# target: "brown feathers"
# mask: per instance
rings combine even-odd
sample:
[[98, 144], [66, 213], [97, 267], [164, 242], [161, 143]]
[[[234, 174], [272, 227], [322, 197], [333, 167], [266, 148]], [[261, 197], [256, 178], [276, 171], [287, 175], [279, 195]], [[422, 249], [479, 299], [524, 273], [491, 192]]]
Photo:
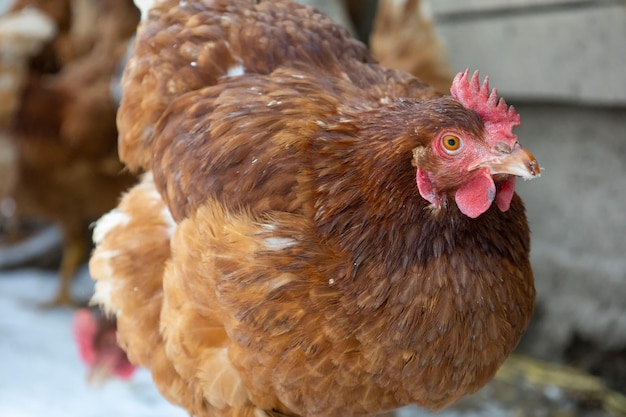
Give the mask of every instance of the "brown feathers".
[[461, 213], [452, 198], [437, 209], [419, 195], [415, 167], [440, 169], [447, 193], [464, 180], [457, 172], [444, 175], [445, 161], [435, 164], [432, 143], [442, 130], [450, 129], [483, 144], [484, 127], [478, 115], [451, 97], [443, 97], [408, 74], [376, 66], [364, 48], [324, 16], [289, 1], [201, 1], [181, 3], [172, 0], [157, 2], [140, 27], [136, 50], [125, 73], [125, 93], [119, 116], [122, 157], [129, 166], [150, 171], [123, 199], [118, 209], [99, 220], [95, 233], [97, 248], [91, 260], [91, 272], [98, 281], [96, 300], [117, 317], [120, 339], [131, 359], [152, 370], [155, 381], [166, 397], [198, 416], [369, 416], [413, 402], [435, 410], [485, 385], [517, 343], [530, 318], [534, 303], [533, 279], [528, 258], [529, 234], [521, 200], [515, 196], [508, 212], [493, 207], [474, 220]]
[[378, 6], [373, 30], [370, 39], [370, 43], [373, 55], [382, 65], [406, 71], [426, 82], [442, 93], [446, 93], [450, 87], [453, 76], [452, 71], [448, 63], [444, 47], [437, 37], [434, 25], [427, 13], [423, 0], [378, 0]]

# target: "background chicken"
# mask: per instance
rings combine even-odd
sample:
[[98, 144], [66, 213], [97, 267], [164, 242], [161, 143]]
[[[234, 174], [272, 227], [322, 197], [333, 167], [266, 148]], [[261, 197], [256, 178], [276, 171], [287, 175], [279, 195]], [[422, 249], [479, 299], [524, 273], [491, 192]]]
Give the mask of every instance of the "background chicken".
[[100, 220], [93, 234], [97, 247], [89, 266], [97, 281], [95, 300], [118, 319], [118, 337], [133, 363], [148, 367], [164, 396], [198, 416], [305, 415], [309, 416], [370, 415], [413, 402], [428, 408], [440, 408], [486, 384], [520, 339], [534, 308], [534, 286], [529, 260], [529, 236], [522, 202], [514, 192], [516, 175], [531, 179], [540, 173], [534, 157], [520, 147], [511, 129], [519, 124], [519, 116], [483, 84], [466, 72], [456, 76], [451, 97], [443, 95], [406, 73], [377, 67], [366, 48], [324, 16], [289, 1], [256, 2], [244, 1], [158, 2], [144, 17], [124, 79], [124, 94], [118, 118], [121, 157], [130, 168], [148, 170], [141, 183], [126, 194], [118, 207]]
[[443, 45], [438, 38], [432, 22], [424, 11], [425, 7], [422, 0], [379, 0], [373, 30], [370, 36], [370, 45], [372, 53], [381, 64], [388, 67], [407, 71], [444, 93], [449, 90], [452, 79], [452, 71], [448, 63]]
[[[111, 96], [110, 84], [119, 62], [125, 53], [129, 39], [134, 33], [138, 19], [138, 11], [130, 0], [112, 0], [93, 2], [76, 1], [71, 3], [66, 1], [44, 2], [23, 1], [14, 5], [14, 11], [34, 5], [48, 13], [57, 24], [59, 34], [30, 64], [16, 111], [6, 135], [15, 142], [17, 165], [17, 180], [11, 195], [20, 218], [45, 218], [60, 225], [63, 232], [63, 257], [60, 269], [61, 282], [58, 294], [52, 301], [52, 305], [72, 304], [70, 284], [78, 267], [88, 253], [88, 224], [115, 205], [121, 192], [134, 183], [134, 176], [124, 172], [117, 155], [116, 107]], [[90, 37], [85, 35], [85, 20], [88, 24]]]
[[118, 346], [116, 334], [117, 328], [115, 320], [107, 317], [97, 310], [81, 309], [75, 313], [72, 331], [81, 357], [88, 368], [88, 382], [102, 383], [112, 375], [122, 379], [127, 379], [131, 377], [136, 369], [129, 361], [124, 351]]
[[297, 2], [315, 7], [354, 33], [358, 33], [360, 40], [368, 42], [372, 54], [382, 66], [406, 71], [444, 93], [449, 90], [453, 75], [446, 56], [446, 51], [435, 30], [427, 4], [420, 0], [352, 0], [338, 1], [316, 0], [301, 0]]
[[13, 213], [14, 203], [8, 196], [15, 186], [17, 166], [15, 145], [6, 133], [20, 103], [22, 89], [27, 78], [27, 71], [29, 59], [40, 51], [44, 44], [55, 35], [55, 25], [45, 14], [36, 10], [28, 9], [0, 17], [0, 75], [5, 81], [0, 86], [0, 224]]

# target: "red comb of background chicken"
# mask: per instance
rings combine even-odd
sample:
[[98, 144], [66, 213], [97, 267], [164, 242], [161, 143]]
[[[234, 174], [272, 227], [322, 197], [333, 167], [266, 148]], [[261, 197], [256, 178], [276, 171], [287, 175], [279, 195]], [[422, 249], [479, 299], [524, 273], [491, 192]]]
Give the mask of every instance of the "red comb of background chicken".
[[479, 72], [475, 71], [470, 80], [469, 75], [469, 68], [465, 71], [456, 75], [450, 89], [452, 95], [467, 108], [473, 110], [481, 117], [485, 124], [485, 128], [488, 134], [486, 139], [496, 138], [500, 141], [506, 139], [511, 141], [510, 145], [512, 148], [517, 140], [516, 136], [512, 132], [513, 128], [520, 125], [520, 116], [515, 110], [513, 106], [508, 106], [503, 98], [498, 97], [497, 89], [493, 88], [490, 92], [489, 85], [489, 76], [486, 77], [482, 85], [480, 83], [479, 76]]
[[80, 357], [89, 368], [88, 381], [104, 382], [112, 375], [126, 380], [133, 375], [136, 367], [129, 362], [125, 353], [117, 344], [116, 335], [116, 321], [108, 318], [102, 314], [95, 313], [88, 309], [80, 309], [75, 314], [72, 329], [74, 337], [78, 347]]

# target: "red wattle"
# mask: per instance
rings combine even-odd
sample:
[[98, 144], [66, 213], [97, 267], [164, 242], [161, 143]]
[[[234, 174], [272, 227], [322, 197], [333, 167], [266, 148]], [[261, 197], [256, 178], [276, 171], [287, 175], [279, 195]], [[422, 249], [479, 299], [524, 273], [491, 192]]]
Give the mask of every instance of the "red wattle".
[[417, 184], [420, 194], [423, 198], [431, 203], [436, 206], [438, 206], [437, 196], [436, 194], [434, 185], [428, 173], [424, 171], [417, 167], [416, 180]]
[[502, 183], [498, 189], [495, 201], [499, 209], [503, 212], [507, 211], [510, 207], [511, 202], [515, 189], [516, 177], [511, 177], [511, 178]]
[[489, 209], [496, 195], [496, 188], [488, 169], [484, 168], [476, 176], [462, 186], [456, 191], [455, 198], [456, 203], [462, 213], [471, 218], [476, 218]]

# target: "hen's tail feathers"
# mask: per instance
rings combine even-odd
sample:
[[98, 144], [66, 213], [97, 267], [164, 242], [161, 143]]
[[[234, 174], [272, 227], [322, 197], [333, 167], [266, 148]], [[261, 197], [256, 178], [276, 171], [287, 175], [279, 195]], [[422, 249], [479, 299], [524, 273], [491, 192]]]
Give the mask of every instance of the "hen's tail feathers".
[[[266, 417], [265, 413], [252, 404], [237, 372], [228, 359], [227, 348], [206, 348], [201, 352], [190, 353], [180, 348], [194, 341], [194, 335], [224, 333], [223, 327], [210, 328], [195, 311], [180, 311], [180, 307], [189, 305], [177, 297], [176, 278], [166, 264], [181, 261], [173, 256], [171, 249], [175, 244], [171, 240], [177, 227], [154, 184], [152, 175], [147, 173], [141, 182], [124, 195], [118, 207], [104, 216], [97, 222], [93, 235], [96, 248], [90, 261], [90, 272], [97, 283], [92, 303], [100, 305], [103, 310], [117, 319], [119, 345], [125, 350], [131, 362], [150, 369], [157, 386], [166, 399], [183, 407], [198, 417]], [[192, 323], [195, 328], [184, 327]], [[266, 414], [273, 417], [280, 414]]]
[[[118, 343], [126, 351], [131, 362], [151, 369], [153, 373], [169, 375], [172, 379], [170, 391], [184, 386], [165, 354], [159, 330], [159, 319], [163, 297], [162, 292], [162, 279], [166, 261], [170, 255], [169, 241], [173, 222], [166, 215], [165, 206], [154, 186], [151, 174], [146, 174], [141, 182], [127, 193], [122, 199], [118, 207], [102, 217], [97, 223], [93, 235], [96, 247], [89, 264], [91, 275], [97, 281], [92, 303], [97, 304], [108, 314], [118, 319]], [[166, 390], [162, 393], [171, 400]]]

